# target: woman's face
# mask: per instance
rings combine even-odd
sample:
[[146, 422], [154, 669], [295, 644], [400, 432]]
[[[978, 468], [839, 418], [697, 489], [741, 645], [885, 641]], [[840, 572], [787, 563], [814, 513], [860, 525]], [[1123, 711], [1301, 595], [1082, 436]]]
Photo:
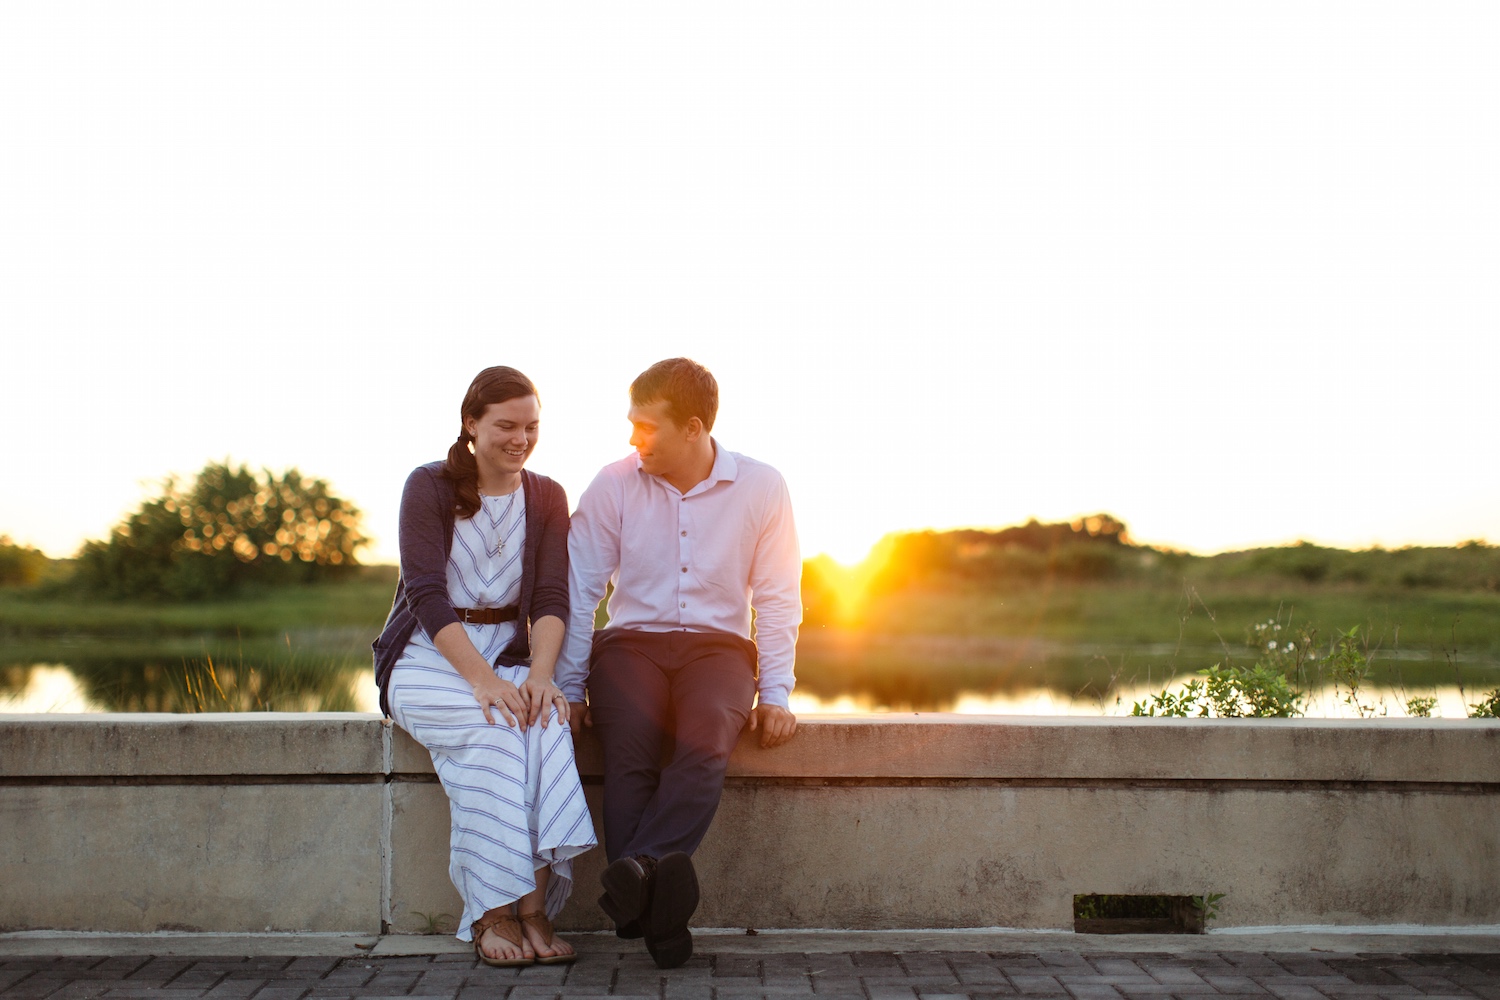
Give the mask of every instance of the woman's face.
[[474, 452], [482, 479], [519, 474], [538, 440], [540, 404], [536, 396], [525, 396], [487, 405], [479, 419], [465, 418], [464, 427], [474, 440]]

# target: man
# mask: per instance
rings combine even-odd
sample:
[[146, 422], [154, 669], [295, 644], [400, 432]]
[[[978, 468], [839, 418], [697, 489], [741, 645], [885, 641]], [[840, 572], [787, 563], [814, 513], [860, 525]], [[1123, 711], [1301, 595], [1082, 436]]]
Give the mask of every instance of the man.
[[[794, 647], [801, 618], [799, 550], [788, 492], [779, 473], [764, 463], [725, 450], [710, 436], [718, 406], [718, 384], [705, 367], [679, 357], [653, 364], [630, 385], [631, 456], [604, 468], [581, 497], [569, 531], [571, 622], [554, 676], [580, 721], [598, 731], [605, 753], [604, 824], [608, 860], [600, 903], [623, 937], [642, 936], [659, 968], [677, 968], [693, 954], [688, 924], [700, 894], [691, 856], [701, 842], [718, 806], [730, 753], [747, 721], [765, 749], [783, 744], [794, 735], [797, 721], [787, 706], [794, 679]], [[608, 628], [594, 633], [593, 612], [611, 581]], [[751, 640], [751, 608], [755, 611], [755, 642]]]

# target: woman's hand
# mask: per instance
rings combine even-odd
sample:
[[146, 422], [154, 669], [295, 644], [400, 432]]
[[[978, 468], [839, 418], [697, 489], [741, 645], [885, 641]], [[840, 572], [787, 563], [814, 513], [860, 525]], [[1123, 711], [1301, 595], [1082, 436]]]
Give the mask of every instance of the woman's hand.
[[531, 724], [536, 724], [540, 718], [540, 724], [544, 730], [549, 720], [548, 706], [555, 705], [561, 722], [565, 724], [569, 721], [569, 705], [561, 690], [554, 684], [549, 676], [542, 676], [534, 669], [522, 683], [519, 689], [527, 707], [527, 716]]
[[490, 674], [473, 685], [473, 693], [488, 723], [493, 725], [495, 721], [491, 713], [491, 707], [498, 707], [508, 725], [517, 726], [517, 719], [523, 720], [520, 728], [524, 729], [527, 716], [527, 703], [517, 686], [494, 675]]

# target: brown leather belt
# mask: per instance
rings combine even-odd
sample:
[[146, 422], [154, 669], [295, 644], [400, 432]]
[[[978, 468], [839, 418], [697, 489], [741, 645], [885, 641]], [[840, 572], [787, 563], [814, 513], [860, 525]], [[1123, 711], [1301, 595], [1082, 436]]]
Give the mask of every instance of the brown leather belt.
[[514, 621], [518, 618], [519, 610], [517, 605], [505, 606], [507, 607], [474, 609], [470, 608], [453, 608], [460, 622], [468, 624], [496, 624]]

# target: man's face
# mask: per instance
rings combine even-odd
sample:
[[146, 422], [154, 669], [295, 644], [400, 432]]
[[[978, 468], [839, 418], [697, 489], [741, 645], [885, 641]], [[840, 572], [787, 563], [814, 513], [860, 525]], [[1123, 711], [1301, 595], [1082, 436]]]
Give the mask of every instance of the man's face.
[[691, 463], [691, 445], [700, 426], [697, 418], [691, 418], [687, 426], [680, 426], [668, 415], [669, 403], [663, 399], [648, 404], [631, 406], [627, 415], [632, 427], [630, 442], [640, 458], [643, 470], [649, 474], [668, 477], [687, 468]]

